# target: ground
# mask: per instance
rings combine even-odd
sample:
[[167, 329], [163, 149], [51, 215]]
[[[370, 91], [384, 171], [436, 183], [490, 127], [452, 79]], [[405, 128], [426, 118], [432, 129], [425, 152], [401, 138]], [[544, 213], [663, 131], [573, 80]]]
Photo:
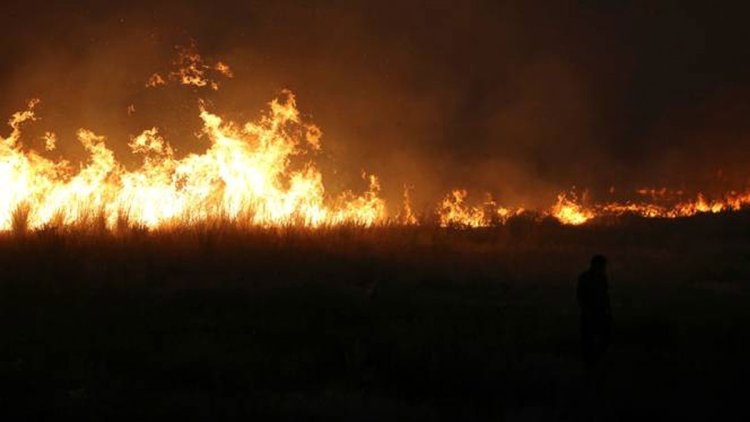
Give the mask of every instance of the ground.
[[[67, 416], [85, 420], [144, 420], [178, 416], [190, 420], [635, 420], [663, 418], [732, 420], [732, 412], [743, 410], [749, 365], [750, 214], [738, 213], [671, 221], [630, 219], [597, 222], [584, 227], [564, 227], [552, 221], [515, 221], [505, 226], [475, 230], [389, 227], [374, 229], [351, 227], [313, 231], [296, 229], [242, 231], [222, 224], [154, 233], [134, 229], [123, 233], [47, 231], [9, 234], [0, 238], [0, 329], [0, 411], [19, 420], [58, 419]], [[614, 322], [613, 346], [596, 374], [586, 377], [581, 366], [574, 282], [594, 252], [608, 255]]]

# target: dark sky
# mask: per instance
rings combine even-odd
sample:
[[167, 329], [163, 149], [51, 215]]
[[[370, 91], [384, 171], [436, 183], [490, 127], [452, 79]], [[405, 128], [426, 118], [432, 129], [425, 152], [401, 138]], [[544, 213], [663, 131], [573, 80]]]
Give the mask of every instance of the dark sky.
[[[381, 175], [387, 196], [397, 197], [404, 182], [413, 185], [418, 202], [434, 201], [450, 187], [463, 186], [475, 193], [490, 191], [502, 202], [547, 203], [554, 193], [575, 186], [603, 193], [611, 184], [624, 191], [644, 185], [702, 189], [746, 187], [750, 130], [750, 6], [729, 3], [658, 1], [381, 1], [153, 1], [135, 0], [127, 2], [15, 2], [3, 6], [0, 72], [0, 111], [5, 117], [33, 96], [42, 98], [40, 129], [55, 129], [65, 146], [60, 153], [75, 154], [74, 129], [85, 126], [108, 136], [113, 149], [124, 155], [127, 136], [156, 124], [181, 151], [200, 150], [202, 141], [191, 136], [198, 127], [196, 97], [209, 99], [213, 109], [237, 118], [252, 118], [284, 87], [296, 92], [301, 111], [323, 129], [326, 155], [320, 158], [326, 169], [336, 168], [338, 177], [328, 179], [333, 190], [352, 185], [362, 168]], [[216, 93], [185, 89], [145, 90], [144, 81], [154, 71], [165, 71], [173, 58], [174, 46], [194, 39], [204, 56], [229, 62], [237, 76]], [[128, 117], [126, 107], [134, 103], [137, 113]]]

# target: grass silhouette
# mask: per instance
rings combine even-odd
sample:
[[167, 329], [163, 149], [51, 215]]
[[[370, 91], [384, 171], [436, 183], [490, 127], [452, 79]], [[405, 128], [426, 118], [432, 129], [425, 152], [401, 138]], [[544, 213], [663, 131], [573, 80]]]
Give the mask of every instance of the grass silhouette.
[[[29, 230], [21, 214], [13, 231], [0, 235], [0, 326], [4, 335], [0, 352], [0, 413], [26, 418], [142, 419], [180, 416], [191, 419], [390, 420], [493, 420], [534, 418], [579, 420], [587, 418], [708, 417], [742, 408], [742, 390], [748, 374], [748, 281], [750, 277], [750, 214], [736, 213], [672, 220], [621, 219], [577, 227], [561, 226], [552, 220], [516, 219], [497, 227], [468, 230], [430, 226], [252, 228], [222, 219], [153, 230], [131, 226], [124, 217], [113, 231], [93, 215], [86, 224]], [[615, 327], [612, 347], [593, 391], [581, 376], [575, 280], [594, 252], [607, 254]]]

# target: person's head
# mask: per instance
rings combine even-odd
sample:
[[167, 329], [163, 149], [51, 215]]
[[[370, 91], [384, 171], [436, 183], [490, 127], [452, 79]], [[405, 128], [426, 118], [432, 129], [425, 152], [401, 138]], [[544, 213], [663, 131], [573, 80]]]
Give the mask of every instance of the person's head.
[[594, 271], [603, 273], [605, 271], [606, 267], [607, 260], [606, 259], [603, 255], [597, 254], [592, 257], [590, 264], [591, 269]]

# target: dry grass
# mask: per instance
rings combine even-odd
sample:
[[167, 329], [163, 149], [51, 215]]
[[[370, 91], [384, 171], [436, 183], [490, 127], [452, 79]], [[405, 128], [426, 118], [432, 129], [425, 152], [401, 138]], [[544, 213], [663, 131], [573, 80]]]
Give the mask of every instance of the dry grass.
[[[503, 420], [541, 412], [551, 418], [586, 419], [591, 399], [626, 418], [712, 415], [715, 409], [733, 409], [745, 376], [750, 376], [747, 299], [750, 288], [750, 214], [740, 213], [671, 221], [624, 219], [579, 227], [564, 227], [555, 222], [518, 219], [497, 227], [471, 230], [393, 226], [370, 228], [347, 226], [312, 229], [296, 227], [257, 228], [222, 219], [150, 230], [130, 224], [125, 215], [112, 231], [93, 215], [89, 225], [49, 227], [0, 233], [0, 329], [3, 333], [0, 361], [0, 415], [15, 405], [26, 413], [24, 419], [75, 417], [144, 419], [177, 416], [205, 419], [385, 420]], [[597, 399], [581, 385], [577, 350], [578, 336], [573, 284], [593, 252], [609, 256], [616, 331], [607, 378]]]
[[[126, 267], [147, 265], [170, 275], [171, 281], [191, 283], [191, 273], [233, 274], [232, 279], [252, 280], [256, 283], [288, 283], [313, 280], [346, 283], [384, 279], [408, 282], [431, 280], [449, 280], [455, 282], [481, 282], [524, 283], [528, 282], [567, 283], [585, 266], [590, 255], [600, 252], [608, 255], [618, 280], [627, 283], [677, 283], [731, 278], [737, 280], [750, 279], [750, 271], [743, 258], [750, 253], [745, 235], [750, 231], [750, 216], [746, 213], [704, 216], [675, 220], [622, 219], [577, 227], [562, 226], [553, 220], [516, 219], [496, 227], [469, 230], [431, 226], [383, 226], [370, 228], [353, 225], [312, 228], [288, 226], [266, 228], [254, 227], [226, 218], [218, 218], [153, 230], [131, 224], [125, 215], [119, 218], [114, 230], [108, 229], [102, 213], [87, 216], [75, 225], [47, 226], [39, 230], [29, 230], [22, 212], [18, 210], [13, 232], [0, 233], [0, 250], [7, 265], [15, 268], [34, 267], [37, 260], [55, 260], [55, 254], [69, 256], [71, 261], [96, 261], [102, 265]], [[97, 274], [84, 277], [96, 283], [107, 283], [111, 279], [96, 280]], [[63, 269], [73, 264], [59, 262]]]

